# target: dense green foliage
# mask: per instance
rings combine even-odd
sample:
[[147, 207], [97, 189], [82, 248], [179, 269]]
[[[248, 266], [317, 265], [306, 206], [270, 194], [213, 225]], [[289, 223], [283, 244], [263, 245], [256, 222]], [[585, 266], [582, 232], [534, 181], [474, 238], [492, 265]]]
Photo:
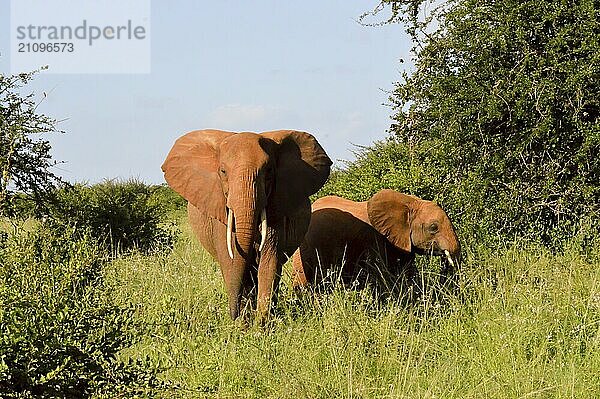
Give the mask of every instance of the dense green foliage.
[[[107, 397], [141, 395], [150, 395], [159, 385], [154, 378], [154, 368], [146, 362], [121, 363], [118, 359], [119, 351], [132, 344], [143, 330], [143, 323], [134, 321], [134, 310], [131, 306], [115, 304], [109, 293], [115, 288], [107, 285], [103, 277], [103, 270], [108, 260], [129, 251], [150, 252], [170, 247], [178, 231], [172, 219], [186, 203], [166, 186], [150, 186], [138, 181], [131, 180], [124, 182], [109, 181], [90, 186], [79, 184], [55, 190], [45, 208], [48, 213], [42, 220], [29, 219], [30, 229], [7, 219], [0, 233], [0, 397], [88, 397], [92, 394]], [[37, 205], [25, 196], [14, 196], [13, 206], [25, 216], [31, 215]]]
[[51, 167], [57, 163], [52, 160], [50, 143], [38, 135], [56, 131], [56, 120], [41, 114], [37, 113], [34, 94], [23, 95], [22, 90], [37, 71], [9, 76], [0, 73], [0, 216], [11, 213], [11, 197], [14, 192], [19, 192], [26, 195], [37, 203], [42, 204], [61, 180], [52, 172]]
[[[391, 96], [394, 113], [391, 140], [360, 151], [357, 161], [328, 186], [324, 192], [367, 198], [381, 187], [394, 188], [430, 199], [437, 198], [463, 229], [463, 235], [511, 238], [518, 235], [548, 242], [570, 236], [575, 231], [583, 229], [583, 234], [592, 233], [600, 212], [600, 51], [600, 3], [592, 0], [572, 1], [556, 0], [547, 2], [507, 0], [488, 2], [476, 0], [450, 0], [431, 15], [438, 25], [414, 19], [411, 27], [416, 40], [414, 72], [404, 74]], [[421, 2], [387, 1], [403, 11], [408, 4]]]
[[83, 398], [93, 394], [111, 397], [147, 392], [158, 385], [149, 366], [136, 361], [126, 364], [116, 359], [120, 350], [134, 343], [142, 325], [133, 319], [133, 308], [115, 303], [108, 294], [112, 289], [105, 284], [102, 275], [106, 257], [93, 240], [65, 228], [59, 232], [39, 223], [27, 229], [18, 226], [9, 233], [1, 232], [0, 253], [0, 398], [56, 397]]
[[52, 206], [48, 207], [49, 218], [57, 227], [76, 228], [78, 232], [88, 234], [114, 254], [135, 249], [145, 252], [170, 248], [177, 232], [174, 222], [167, 221], [167, 215], [183, 207], [185, 202], [167, 186], [152, 186], [136, 180], [120, 181], [109, 180], [102, 183], [91, 185], [77, 184], [57, 190]]

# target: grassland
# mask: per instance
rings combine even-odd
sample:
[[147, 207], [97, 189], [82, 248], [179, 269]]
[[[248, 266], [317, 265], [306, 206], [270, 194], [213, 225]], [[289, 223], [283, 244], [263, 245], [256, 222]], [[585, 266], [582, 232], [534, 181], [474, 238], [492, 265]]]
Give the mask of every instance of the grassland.
[[175, 386], [162, 393], [163, 397], [324, 398], [600, 398], [600, 258], [581, 255], [576, 247], [554, 255], [544, 248], [511, 246], [494, 253], [483, 248], [471, 250], [461, 272], [461, 292], [438, 301], [435, 287], [428, 288], [417, 302], [409, 305], [398, 301], [379, 302], [366, 291], [335, 291], [331, 294], [299, 299], [289, 289], [289, 264], [285, 267], [280, 299], [272, 322], [265, 328], [243, 328], [229, 319], [226, 308], [226, 298], [218, 265], [199, 246], [183, 221], [183, 236], [172, 253], [153, 256], [133, 255], [114, 261], [105, 272], [117, 302], [135, 305], [138, 317], [146, 326], [139, 343], [121, 353], [123, 358], [145, 358], [162, 369], [161, 378]]

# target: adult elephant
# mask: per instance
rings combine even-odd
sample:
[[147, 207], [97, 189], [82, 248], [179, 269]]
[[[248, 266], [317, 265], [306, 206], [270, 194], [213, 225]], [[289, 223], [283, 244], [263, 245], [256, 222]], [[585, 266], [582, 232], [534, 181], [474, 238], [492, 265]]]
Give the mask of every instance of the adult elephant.
[[341, 277], [343, 283], [347, 284], [360, 273], [365, 261], [370, 262], [375, 258], [383, 260], [385, 268], [393, 274], [414, 273], [413, 262], [416, 254], [430, 254], [442, 256], [446, 264], [442, 272], [443, 280], [453, 270], [460, 260], [460, 246], [457, 236], [450, 220], [446, 214], [437, 204], [391, 190], [381, 190], [367, 202], [356, 202], [334, 196], [325, 197], [318, 200], [313, 204], [311, 221], [307, 234], [293, 258], [293, 285], [297, 288], [321, 283], [333, 275]]
[[289, 130], [271, 131], [258, 134], [249, 132], [238, 133], [215, 130], [200, 130], [188, 133], [176, 141], [162, 166], [167, 183], [188, 201], [188, 215], [193, 230], [203, 247], [219, 262], [229, 298], [229, 311], [232, 319], [236, 319], [240, 313], [242, 299], [247, 298], [256, 301], [257, 316], [261, 320], [269, 313], [271, 301], [277, 291], [282, 265], [298, 247], [308, 227], [310, 218], [310, 203], [308, 197], [319, 189], [328, 177], [332, 162], [314, 137], [308, 133]]

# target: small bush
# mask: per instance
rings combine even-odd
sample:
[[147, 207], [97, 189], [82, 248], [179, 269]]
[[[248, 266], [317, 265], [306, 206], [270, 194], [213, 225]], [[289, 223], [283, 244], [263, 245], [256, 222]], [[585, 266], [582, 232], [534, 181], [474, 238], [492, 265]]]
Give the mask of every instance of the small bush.
[[139, 323], [133, 321], [133, 308], [115, 305], [108, 295], [102, 276], [102, 268], [106, 258], [93, 239], [86, 235], [81, 236], [73, 229], [53, 230], [39, 223], [30, 233], [19, 229], [11, 234], [3, 233], [0, 243], [0, 397], [88, 397], [93, 393], [107, 395], [141, 392], [157, 386], [152, 369], [135, 361], [129, 364], [122, 364], [116, 358], [121, 349], [134, 343]]
[[136, 248], [144, 253], [171, 247], [177, 232], [175, 224], [166, 220], [167, 213], [178, 210], [182, 201], [164, 186], [150, 186], [136, 180], [120, 181], [109, 180], [102, 183], [89, 186], [81, 184], [63, 188], [57, 192], [55, 204], [51, 207], [50, 218], [60, 226], [76, 227], [79, 231], [88, 233], [113, 253], [123, 252]]

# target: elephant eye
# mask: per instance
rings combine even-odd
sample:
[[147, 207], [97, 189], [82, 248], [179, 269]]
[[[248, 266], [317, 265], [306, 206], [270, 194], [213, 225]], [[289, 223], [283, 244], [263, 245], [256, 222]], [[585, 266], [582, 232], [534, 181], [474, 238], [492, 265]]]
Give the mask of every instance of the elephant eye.
[[226, 174], [226, 169], [225, 171], [224, 167], [220, 167], [220, 170], [219, 171], [221, 175], [225, 176]]
[[428, 230], [430, 234], [434, 234], [438, 232], [439, 231], [439, 227], [437, 223], [435, 221], [428, 226]]

